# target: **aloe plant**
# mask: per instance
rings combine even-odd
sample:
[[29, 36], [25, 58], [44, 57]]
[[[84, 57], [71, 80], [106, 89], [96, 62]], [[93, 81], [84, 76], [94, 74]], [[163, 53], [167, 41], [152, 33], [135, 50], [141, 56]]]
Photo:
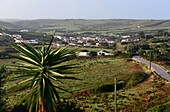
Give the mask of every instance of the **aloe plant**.
[[52, 49], [51, 44], [53, 40], [53, 38], [47, 48], [43, 46], [42, 48], [38, 50], [31, 46], [31, 45], [23, 43], [21, 45], [17, 45], [13, 43], [11, 44], [13, 48], [14, 48], [20, 52], [20, 55], [9, 55], [14, 58], [18, 59], [20, 63], [14, 66], [19, 68], [19, 70], [14, 71], [14, 72], [16, 76], [11, 78], [13, 79], [17, 79], [24, 78], [26, 79], [17, 84], [17, 87], [13, 87], [9, 92], [14, 92], [25, 89], [26, 88], [31, 88], [31, 91], [22, 98], [18, 103], [19, 104], [26, 100], [27, 101], [27, 105], [29, 112], [33, 111], [44, 112], [53, 112], [57, 109], [55, 109], [57, 103], [60, 103], [60, 98], [58, 90], [63, 90], [61, 91], [69, 92], [70, 91], [66, 90], [55, 83], [61, 81], [61, 79], [78, 79], [67, 75], [65, 74], [70, 74], [75, 73], [74, 71], [75, 65], [73, 64], [66, 65], [64, 64], [63, 63], [73, 59], [75, 57], [75, 53], [73, 53], [76, 49], [71, 50], [67, 50], [66, 47], [60, 47], [56, 49]]

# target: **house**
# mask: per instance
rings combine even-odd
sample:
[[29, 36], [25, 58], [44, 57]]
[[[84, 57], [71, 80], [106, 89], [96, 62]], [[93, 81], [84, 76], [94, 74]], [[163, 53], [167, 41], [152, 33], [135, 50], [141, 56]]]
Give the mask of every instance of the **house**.
[[90, 45], [90, 43], [87, 43], [82, 46], [89, 47]]
[[77, 40], [79, 41], [76, 43], [81, 44], [84, 42], [82, 40]]
[[22, 37], [22, 36], [18, 34], [11, 35], [13, 36], [11, 37], [16, 38], [21, 39]]
[[80, 56], [88, 56], [89, 54], [89, 52], [80, 52], [76, 55], [79, 57]]
[[10, 34], [5, 33], [1, 32], [3, 33], [0, 33], [0, 36], [8, 36]]
[[23, 39], [19, 39], [15, 38], [14, 37], [15, 43], [19, 43], [23, 42]]
[[107, 55], [105, 56], [113, 55], [113, 53], [111, 53], [105, 50], [100, 50], [102, 51], [97, 52], [97, 55]]
[[124, 39], [122, 40], [120, 41], [122, 42], [129, 42], [129, 39]]
[[139, 39], [135, 39], [132, 41], [139, 41]]
[[108, 41], [108, 43], [112, 44], [116, 43], [113, 41]]
[[23, 29], [24, 30], [19, 30], [22, 32], [29, 32], [29, 30]]
[[35, 40], [23, 40], [23, 43], [33, 44], [37, 44], [38, 42]]
[[53, 45], [58, 46], [67, 46], [65, 44], [57, 43], [53, 43]]
[[31, 44], [36, 44], [39, 43], [35, 40], [24, 40], [21, 38], [22, 39], [16, 38], [14, 38], [16, 44], [17, 43], [22, 43], [20, 42]]
[[126, 36], [120, 36], [123, 38], [130, 38], [130, 36], [128, 35], [124, 35]]
[[77, 45], [73, 43], [69, 43], [69, 46], [75, 46]]

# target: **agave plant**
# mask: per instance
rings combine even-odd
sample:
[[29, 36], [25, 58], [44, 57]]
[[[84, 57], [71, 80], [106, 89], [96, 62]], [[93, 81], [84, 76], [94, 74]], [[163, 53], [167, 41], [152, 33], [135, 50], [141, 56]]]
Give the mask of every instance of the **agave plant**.
[[75, 64], [68, 64], [70, 65], [63, 64], [63, 63], [73, 59], [75, 57], [75, 53], [72, 53], [76, 50], [75, 49], [71, 50], [67, 50], [66, 47], [60, 47], [56, 49], [52, 49], [51, 45], [52, 41], [51, 41], [48, 47], [42, 47], [42, 48], [38, 50], [31, 46], [31, 45], [23, 43], [20, 45], [12, 44], [12, 47], [19, 51], [22, 55], [10, 55], [13, 57], [18, 59], [20, 63], [14, 66], [20, 69], [15, 71], [14, 72], [16, 76], [11, 78], [14, 79], [18, 79], [22, 78], [26, 79], [22, 81], [17, 84], [17, 87], [15, 87], [9, 92], [14, 92], [25, 89], [26, 88], [31, 88], [31, 91], [27, 94], [18, 102], [19, 104], [23, 102], [23, 101], [27, 101], [27, 105], [29, 112], [33, 111], [44, 112], [55, 112], [55, 107], [57, 103], [60, 103], [60, 98], [58, 90], [60, 90], [68, 92], [68, 90], [66, 90], [59, 86], [56, 82], [60, 82], [61, 79], [78, 79], [67, 75], [65, 74], [70, 74], [74, 73]]

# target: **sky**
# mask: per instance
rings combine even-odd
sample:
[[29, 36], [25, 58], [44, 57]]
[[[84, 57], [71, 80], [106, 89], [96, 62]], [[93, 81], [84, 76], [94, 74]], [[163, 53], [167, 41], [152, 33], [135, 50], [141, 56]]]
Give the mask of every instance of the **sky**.
[[170, 0], [0, 0], [0, 19], [155, 19], [159, 20], [160, 19], [170, 19]]

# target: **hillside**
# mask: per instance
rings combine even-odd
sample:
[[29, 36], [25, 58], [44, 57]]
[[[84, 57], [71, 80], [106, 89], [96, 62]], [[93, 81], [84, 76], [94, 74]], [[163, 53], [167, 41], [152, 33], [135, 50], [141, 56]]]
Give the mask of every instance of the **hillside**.
[[11, 23], [0, 21], [0, 28], [12, 29], [16, 29], [20, 28], [20, 27]]
[[[134, 32], [143, 30], [146, 31], [152, 30], [151, 31], [159, 29], [168, 29], [170, 26], [170, 20], [138, 20], [120, 19], [112, 19], [94, 20], [75, 19], [56, 20], [54, 19], [40, 19], [38, 20], [25, 20], [13, 22], [13, 24], [27, 28], [31, 28], [42, 31], [46, 32], [50, 32], [55, 30], [53, 29], [57, 29], [60, 31], [69, 31], [81, 33], [86, 32], [97, 32], [108, 33], [112, 32], [116, 33], [127, 32]], [[137, 27], [140, 26], [140, 28]]]

